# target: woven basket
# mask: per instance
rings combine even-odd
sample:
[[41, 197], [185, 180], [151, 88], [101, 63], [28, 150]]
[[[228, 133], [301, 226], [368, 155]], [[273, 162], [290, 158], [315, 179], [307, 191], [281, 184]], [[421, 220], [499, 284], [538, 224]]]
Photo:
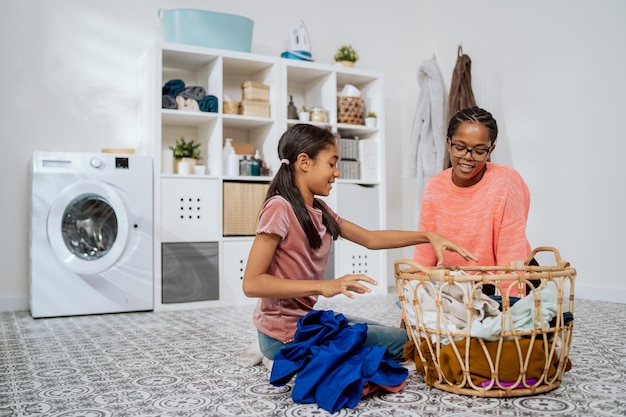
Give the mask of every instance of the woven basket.
[[264, 201], [269, 187], [269, 183], [251, 182], [223, 182], [223, 236], [255, 236], [256, 228], [259, 212]]
[[270, 117], [270, 103], [261, 101], [249, 101], [245, 100], [239, 103], [239, 114], [248, 116], [265, 117]]
[[239, 102], [235, 101], [224, 101], [223, 104], [223, 113], [226, 114], [237, 114], [238, 112]]
[[365, 107], [363, 99], [359, 97], [345, 96], [337, 96], [337, 119], [338, 123], [361, 125], [364, 124]]
[[269, 101], [269, 97], [270, 87], [264, 84], [251, 81], [247, 81], [242, 84], [242, 97], [244, 101]]
[[[405, 356], [415, 361], [416, 367], [428, 385], [457, 394], [485, 397], [505, 397], [533, 395], [553, 390], [561, 384], [564, 372], [570, 369], [569, 353], [573, 327], [575, 269], [561, 259], [557, 250], [550, 247], [541, 247], [534, 250], [526, 261], [514, 263], [507, 267], [500, 266], [424, 267], [411, 260], [397, 260], [394, 265], [397, 289], [406, 328], [410, 339], [405, 348]], [[484, 311], [480, 307], [485, 296], [480, 287], [485, 284], [494, 284], [501, 298], [501, 312], [496, 308], [488, 318], [480, 318]], [[540, 252], [551, 252], [557, 261], [555, 266], [533, 266], [527, 264]], [[518, 300], [510, 295], [515, 287], [519, 290], [530, 289], [527, 296]], [[492, 302], [496, 297], [488, 297]]]

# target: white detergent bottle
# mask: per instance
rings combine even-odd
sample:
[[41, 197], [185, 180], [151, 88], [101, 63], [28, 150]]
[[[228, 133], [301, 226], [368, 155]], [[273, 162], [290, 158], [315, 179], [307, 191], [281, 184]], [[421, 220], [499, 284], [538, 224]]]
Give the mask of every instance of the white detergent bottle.
[[[224, 147], [223, 148], [223, 176], [237, 176], [239, 171], [238, 164], [238, 158], [232, 145], [232, 138], [226, 138]], [[233, 164], [235, 164], [235, 169], [233, 169]]]
[[231, 176], [235, 176], [239, 175], [239, 164], [240, 160], [239, 155], [238, 155], [234, 152], [229, 156], [228, 175]]

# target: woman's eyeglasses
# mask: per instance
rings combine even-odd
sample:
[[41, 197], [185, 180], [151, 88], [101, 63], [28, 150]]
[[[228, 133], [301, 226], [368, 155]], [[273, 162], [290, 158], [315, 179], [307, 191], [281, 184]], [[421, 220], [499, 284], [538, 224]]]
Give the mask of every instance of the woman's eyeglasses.
[[463, 145], [455, 143], [450, 140], [451, 149], [451, 153], [454, 157], [458, 158], [462, 158], [469, 152], [471, 157], [474, 161], [481, 162], [487, 158], [492, 147], [486, 148], [469, 148]]

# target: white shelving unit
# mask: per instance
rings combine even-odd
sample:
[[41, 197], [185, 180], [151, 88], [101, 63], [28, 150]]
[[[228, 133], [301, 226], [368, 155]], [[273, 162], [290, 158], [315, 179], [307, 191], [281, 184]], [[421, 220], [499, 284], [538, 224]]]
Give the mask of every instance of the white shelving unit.
[[[243, 182], [269, 183], [272, 177], [226, 177], [222, 175], [222, 148], [226, 137], [233, 138], [235, 142], [248, 143], [259, 149], [264, 159], [273, 172], [278, 168], [277, 145], [279, 138], [288, 127], [300, 121], [287, 119], [287, 104], [291, 95], [298, 108], [304, 101], [308, 107], [321, 106], [329, 111], [328, 124], [344, 138], [359, 138], [358, 144], [361, 168], [360, 179], [339, 179], [326, 202], [343, 217], [367, 228], [376, 229], [386, 228], [384, 168], [384, 100], [382, 75], [372, 71], [223, 50], [160, 42], [149, 50], [142, 59], [139, 77], [144, 91], [141, 110], [145, 149], [154, 159], [154, 240], [155, 310], [179, 309], [256, 302], [243, 296], [241, 282], [253, 236], [224, 236], [224, 213], [223, 188], [226, 183]], [[371, 251], [341, 239], [334, 243], [333, 261], [327, 276], [337, 277], [351, 273], [365, 273], [380, 281], [374, 292], [386, 292], [388, 276], [392, 276], [392, 271], [385, 271], [385, 251]], [[203, 86], [207, 93], [218, 98], [219, 108], [217, 113], [161, 109], [161, 93], [163, 85], [171, 79], [182, 79], [187, 86]], [[201, 143], [203, 162], [209, 168], [206, 175], [163, 174], [161, 156], [181, 136]], [[255, 117], [222, 113], [222, 100], [225, 95], [236, 101], [241, 101], [241, 85], [249, 80], [270, 86], [270, 117]], [[337, 93], [348, 83], [360, 89], [367, 110], [378, 113], [378, 126], [374, 128], [357, 125], [337, 123]]]

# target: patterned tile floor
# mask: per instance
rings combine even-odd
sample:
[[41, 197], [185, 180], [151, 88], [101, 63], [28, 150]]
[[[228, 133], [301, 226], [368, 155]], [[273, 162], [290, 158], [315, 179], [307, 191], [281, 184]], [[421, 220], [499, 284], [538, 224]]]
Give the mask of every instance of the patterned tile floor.
[[[269, 373], [263, 365], [244, 368], [236, 364], [237, 354], [255, 338], [255, 331], [251, 322], [252, 306], [152, 313], [131, 313], [33, 320], [28, 312], [0, 313], [0, 416], [55, 416], [78, 417], [135, 416], [285, 416], [300, 417], [329, 415], [315, 405], [295, 404], [290, 397], [291, 385], [276, 388], [268, 383]], [[451, 394], [426, 386], [419, 375], [410, 372], [407, 387], [399, 393], [374, 395], [363, 399], [354, 409], [342, 409], [335, 416], [463, 416], [626, 416], [626, 304], [576, 300], [574, 336], [570, 356], [574, 366], [558, 389], [536, 396], [508, 398], [475, 398]], [[349, 299], [339, 297], [329, 300], [321, 299], [317, 307], [372, 318], [387, 324], [399, 324], [395, 293]]]

